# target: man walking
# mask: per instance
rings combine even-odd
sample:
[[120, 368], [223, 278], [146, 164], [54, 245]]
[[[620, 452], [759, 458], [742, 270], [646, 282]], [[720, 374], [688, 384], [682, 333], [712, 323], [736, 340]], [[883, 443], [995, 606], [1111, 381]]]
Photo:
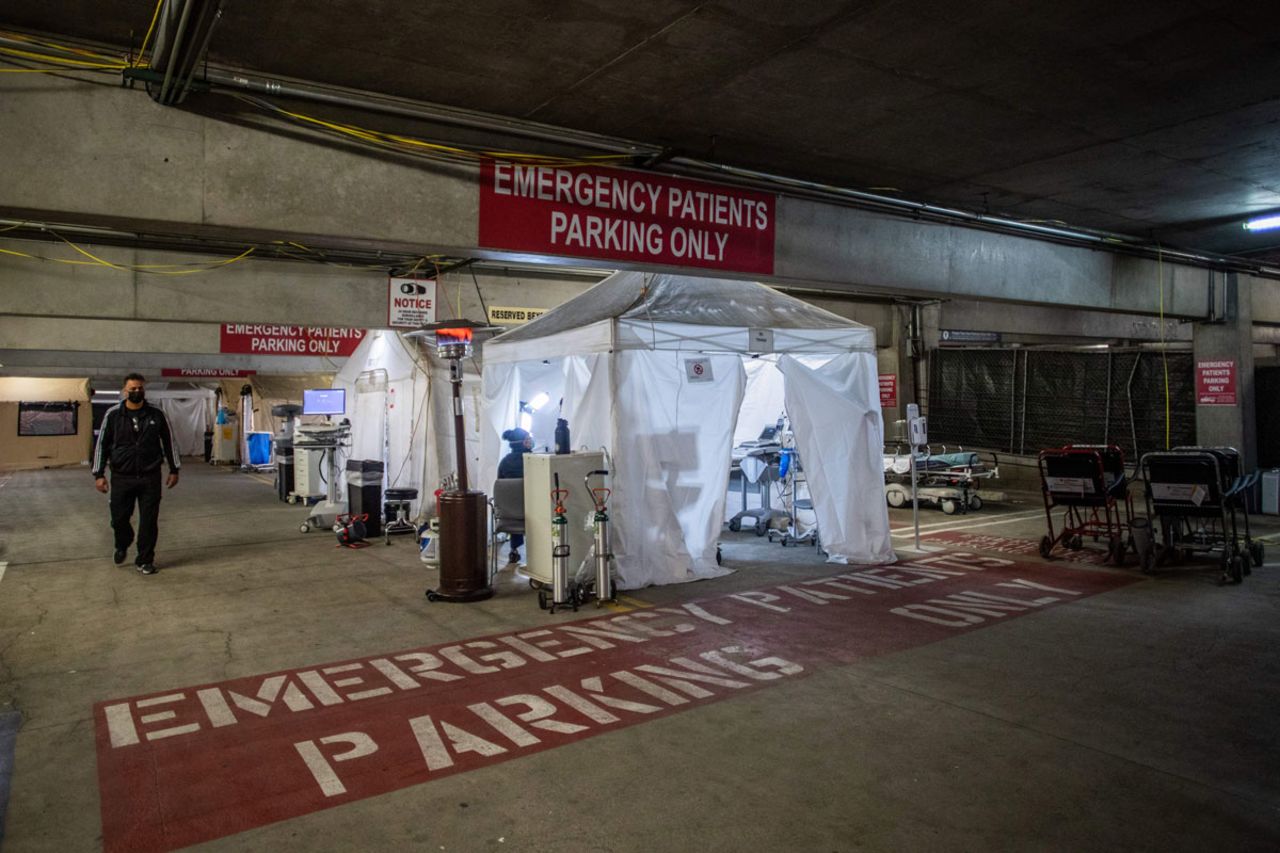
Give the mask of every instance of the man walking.
[[[161, 497], [161, 465], [167, 461], [169, 472], [166, 485], [171, 488], [178, 483], [180, 463], [167, 419], [161, 410], [145, 401], [145, 378], [132, 372], [126, 377], [121, 402], [107, 411], [103, 418], [93, 459], [92, 471], [98, 491], [110, 494], [110, 510], [115, 544], [114, 561], [117, 566], [123, 563], [135, 536], [131, 521], [136, 501], [139, 515], [135, 564], [140, 574], [155, 574], [154, 552], [158, 537], [158, 520]], [[110, 487], [104, 473], [109, 463], [112, 473]]]

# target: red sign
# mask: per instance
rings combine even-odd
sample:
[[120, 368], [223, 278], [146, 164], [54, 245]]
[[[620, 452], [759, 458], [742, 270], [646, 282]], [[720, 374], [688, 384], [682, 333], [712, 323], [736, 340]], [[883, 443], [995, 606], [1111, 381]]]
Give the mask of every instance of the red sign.
[[287, 671], [106, 701], [94, 706], [104, 850], [108, 852], [172, 850], [520, 757], [790, 682], [823, 669], [927, 644], [1131, 584], [1136, 575], [1092, 572], [953, 551], [887, 566], [859, 567], [837, 574], [700, 600], [524, 629]]
[[1221, 361], [1199, 361], [1196, 365], [1196, 378], [1197, 404], [1207, 406], [1237, 406], [1236, 375], [1236, 363], [1233, 359]]
[[210, 368], [194, 368], [188, 369], [164, 368], [161, 372], [162, 377], [179, 378], [239, 378], [255, 375], [256, 371], [250, 370], [245, 370]]
[[351, 355], [366, 333], [364, 329], [275, 325], [223, 324], [221, 328], [220, 353], [267, 355], [347, 357]]
[[898, 404], [898, 378], [896, 374], [879, 374], [879, 385], [880, 401], [882, 408], [895, 408]]
[[776, 195], [667, 176], [600, 167], [564, 167], [525, 165], [487, 160], [482, 163], [479, 212], [479, 241], [481, 246], [545, 254], [773, 274]]

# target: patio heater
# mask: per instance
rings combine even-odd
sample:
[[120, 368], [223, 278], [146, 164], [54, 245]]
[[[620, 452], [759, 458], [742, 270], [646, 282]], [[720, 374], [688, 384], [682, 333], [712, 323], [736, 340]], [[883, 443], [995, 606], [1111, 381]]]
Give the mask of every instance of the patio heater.
[[469, 489], [462, 404], [463, 360], [471, 355], [473, 331], [480, 326], [470, 321], [457, 320], [425, 326], [415, 337], [425, 337], [435, 348], [438, 356], [449, 363], [455, 431], [456, 487], [440, 494], [439, 587], [425, 592], [429, 601], [468, 602], [483, 600], [493, 595], [488, 572], [487, 545], [487, 498], [484, 491]]

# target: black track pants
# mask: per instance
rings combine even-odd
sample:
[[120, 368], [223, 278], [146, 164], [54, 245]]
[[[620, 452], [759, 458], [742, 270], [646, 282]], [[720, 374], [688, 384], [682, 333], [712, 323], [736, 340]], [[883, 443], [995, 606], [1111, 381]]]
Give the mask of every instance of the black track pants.
[[154, 562], [154, 552], [158, 537], [158, 517], [162, 493], [161, 470], [147, 474], [133, 476], [112, 473], [110, 495], [111, 521], [114, 533], [116, 550], [124, 551], [134, 542], [134, 531], [131, 521], [136, 501], [139, 515], [136, 566]]

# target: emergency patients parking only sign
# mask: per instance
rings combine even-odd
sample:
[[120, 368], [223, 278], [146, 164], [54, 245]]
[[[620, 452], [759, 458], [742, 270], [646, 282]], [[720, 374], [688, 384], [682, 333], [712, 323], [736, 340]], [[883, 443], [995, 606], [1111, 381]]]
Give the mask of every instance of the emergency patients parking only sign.
[[1197, 361], [1196, 366], [1196, 379], [1197, 405], [1206, 406], [1237, 406], [1236, 371], [1236, 363], [1233, 359], [1221, 361]]
[[247, 324], [223, 324], [220, 329], [220, 353], [264, 355], [349, 357], [364, 337], [365, 330], [348, 328]]
[[485, 161], [480, 165], [479, 242], [483, 247], [552, 255], [727, 270], [759, 274], [774, 273], [774, 242], [777, 199], [776, 195], [669, 176], [600, 167], [561, 167]]
[[393, 328], [418, 328], [436, 321], [436, 281], [432, 279], [399, 278], [391, 277], [389, 281], [388, 302], [388, 325]]

